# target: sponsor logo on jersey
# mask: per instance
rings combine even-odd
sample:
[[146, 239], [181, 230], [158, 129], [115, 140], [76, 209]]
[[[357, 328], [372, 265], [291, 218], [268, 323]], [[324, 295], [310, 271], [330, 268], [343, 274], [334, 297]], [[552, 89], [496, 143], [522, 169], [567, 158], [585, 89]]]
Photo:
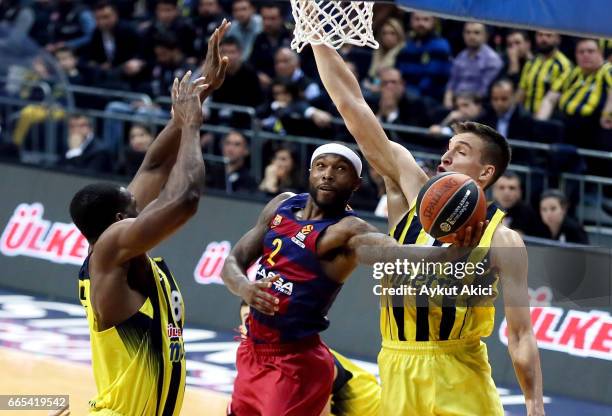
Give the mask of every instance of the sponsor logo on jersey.
[[313, 225], [309, 224], [304, 226], [303, 226], [299, 232], [293, 237], [292, 236], [291, 241], [303, 249], [305, 248], [305, 243], [304, 243], [307, 236], [313, 231], [314, 227]]
[[283, 217], [279, 214], [277, 214], [274, 218], [271, 224], [271, 228], [274, 228], [281, 224], [282, 219]]

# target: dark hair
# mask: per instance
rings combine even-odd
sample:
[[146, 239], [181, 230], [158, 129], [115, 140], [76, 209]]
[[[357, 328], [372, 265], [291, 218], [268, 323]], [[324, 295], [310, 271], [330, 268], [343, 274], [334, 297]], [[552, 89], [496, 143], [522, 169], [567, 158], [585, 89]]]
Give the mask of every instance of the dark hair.
[[300, 86], [296, 83], [283, 79], [279, 78], [275, 78], [272, 83], [272, 86], [277, 85], [283, 86], [287, 93], [291, 95], [293, 101], [298, 101], [301, 97], [302, 91], [300, 90]]
[[[468, 100], [474, 103], [474, 104], [481, 105], [482, 103], [482, 97], [478, 94], [473, 92], [467, 91], [463, 91], [458, 93], [454, 96], [453, 100], [455, 105], [457, 101], [460, 98]], [[394, 69], [396, 68], [392, 68], [390, 69]]]
[[227, 36], [220, 42], [220, 46], [228, 45], [232, 45], [236, 46], [239, 50], [242, 50], [242, 46], [240, 42], [236, 37], [232, 36]]
[[491, 86], [491, 91], [496, 87], [502, 86], [503, 84], [507, 84], [511, 86], [512, 90], [514, 91], [516, 90], [515, 85], [509, 78], [503, 77], [504, 78], [497, 79]]
[[101, 10], [106, 8], [110, 8], [117, 12], [117, 9], [114, 3], [110, 1], [106, 0], [101, 0], [96, 3], [94, 7], [94, 11], [96, 11]]
[[87, 239], [90, 243], [95, 242], [104, 231], [117, 220], [115, 214], [125, 212], [131, 201], [121, 191], [118, 185], [107, 183], [97, 183], [88, 185], [77, 192], [72, 199], [70, 205], [70, 214], [73, 221], [79, 230]]
[[507, 170], [499, 177], [503, 177], [507, 179], [515, 179], [519, 181], [520, 184], [521, 180], [521, 179], [519, 175], [515, 172], [511, 170]]
[[600, 43], [598, 39], [592, 38], [578, 38], [575, 44], [576, 49], [577, 48], [579, 44], [584, 42], [591, 41], [595, 43], [597, 47], [598, 50], [602, 51], [602, 48]]
[[156, 6], [162, 4], [171, 5], [177, 7], [178, 5], [178, 0], [157, 0], [156, 2]]
[[68, 52], [72, 54], [74, 56], [76, 56], [74, 50], [66, 46], [62, 46], [55, 50], [54, 55], [55, 56], [57, 56], [58, 53]]
[[278, 10], [282, 18], [283, 13], [282, 9], [280, 5], [280, 4], [268, 1], [263, 3], [260, 6], [260, 11], [265, 8], [268, 9], [274, 8]]
[[506, 35], [506, 39], [510, 36], [516, 34], [518, 34], [522, 36], [525, 41], [530, 42], [530, 38], [527, 32], [523, 30], [517, 29], [513, 29], [515, 30], [510, 30]]
[[93, 124], [92, 119], [88, 116], [82, 113], [73, 113], [68, 116], [68, 120], [79, 119], [86, 119], [91, 127]]
[[485, 189], [492, 185], [506, 171], [511, 159], [511, 149], [505, 137], [491, 127], [475, 122], [458, 122], [452, 125], [455, 134], [467, 133], [471, 133], [479, 137], [485, 144], [481, 160], [481, 163], [489, 163], [495, 166], [495, 172], [490, 182], [485, 187]]
[[153, 132], [151, 126], [142, 123], [136, 122], [135, 122], [131, 124], [130, 129], [130, 130], [133, 128], [138, 128], [142, 129], [148, 134], [152, 136], [153, 136]]
[[160, 47], [173, 50], [175, 49], [179, 49], [179, 42], [177, 36], [171, 32], [165, 31], [155, 35], [154, 40], [154, 47]]
[[540, 202], [547, 198], [554, 198], [558, 200], [562, 208], [567, 209], [569, 202], [566, 196], [561, 190], [557, 189], [546, 189], [548, 190], [543, 191], [540, 197]]

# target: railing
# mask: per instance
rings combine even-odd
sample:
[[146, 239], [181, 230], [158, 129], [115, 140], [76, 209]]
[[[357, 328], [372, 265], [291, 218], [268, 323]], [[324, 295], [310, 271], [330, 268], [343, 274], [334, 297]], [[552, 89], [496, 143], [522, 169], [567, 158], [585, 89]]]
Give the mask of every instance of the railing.
[[[604, 186], [612, 187], [612, 178], [601, 177], [590, 175], [580, 175], [568, 173], [562, 173], [560, 180], [560, 185], [564, 192], [571, 197], [575, 193], [575, 189], [572, 189], [571, 184], [576, 182], [578, 186], [578, 194], [577, 217], [580, 223], [590, 222], [594, 222], [595, 228], [600, 230], [605, 222], [605, 216], [609, 217], [607, 223], [609, 224], [612, 219], [612, 215], [606, 215], [604, 208], [604, 202], [605, 198], [604, 191]], [[589, 186], [592, 192], [594, 187], [594, 193], [586, 191]]]
[[[259, 182], [263, 175], [263, 146], [269, 140], [291, 142], [299, 148], [299, 166], [308, 166], [308, 146], [315, 146], [329, 142], [329, 139], [323, 139], [299, 136], [282, 135], [261, 130], [254, 108], [208, 102], [205, 104], [209, 109], [230, 111], [247, 115], [251, 120], [249, 129], [237, 129], [227, 126], [206, 124], [201, 131], [223, 134], [236, 129], [251, 139], [251, 165], [253, 177]], [[580, 196], [577, 208], [580, 221], [594, 222], [599, 231], [606, 222], [601, 209], [604, 198], [604, 186], [612, 186], [612, 179], [564, 173], [560, 176], [562, 189], [571, 189], [570, 182], [577, 182]], [[60, 104], [53, 96], [51, 87], [46, 82], [32, 82], [31, 86], [42, 89], [44, 99], [39, 102], [6, 96], [0, 96], [0, 105], [5, 114], [4, 120], [16, 120], [19, 115], [19, 110], [29, 103], [50, 107], [62, 108]], [[58, 140], [57, 124], [47, 117], [44, 123], [44, 149], [38, 149], [25, 155], [25, 161], [29, 163], [54, 163], [57, 159], [56, 151]], [[80, 86], [68, 86], [68, 91], [73, 94], [84, 94], [104, 98], [112, 97], [127, 101], [141, 101], [147, 105], [160, 104], [170, 106], [170, 98], [162, 97], [152, 101], [148, 95]], [[65, 108], [66, 113], [79, 112], [99, 120], [115, 120], [132, 123], [136, 122], [159, 126], [166, 125], [167, 119], [144, 114], [123, 114], [109, 113], [101, 110], [74, 108]], [[525, 197], [531, 200], [537, 191], [548, 186], [549, 175], [546, 170], [518, 164], [514, 164], [509, 167], [524, 176]], [[385, 124], [381, 125], [388, 131], [424, 135], [443, 144], [449, 136], [431, 136], [428, 130], [420, 127]], [[554, 145], [522, 140], [508, 140], [513, 147], [548, 152], [554, 150]], [[582, 156], [607, 160], [612, 160], [612, 153], [588, 149], [577, 149], [577, 154]], [[425, 161], [438, 163], [440, 156], [440, 152], [412, 150], [414, 156]], [[211, 162], [221, 163], [223, 158], [209, 154], [205, 158]], [[345, 125], [341, 119], [335, 118], [332, 123], [339, 125]], [[596, 209], [591, 209], [595, 215], [589, 215], [588, 209], [594, 205]], [[595, 193], [589, 193], [589, 187], [595, 187]], [[357, 149], [355, 144], [349, 142], [348, 146]], [[0, 83], [7, 80], [0, 78]]]

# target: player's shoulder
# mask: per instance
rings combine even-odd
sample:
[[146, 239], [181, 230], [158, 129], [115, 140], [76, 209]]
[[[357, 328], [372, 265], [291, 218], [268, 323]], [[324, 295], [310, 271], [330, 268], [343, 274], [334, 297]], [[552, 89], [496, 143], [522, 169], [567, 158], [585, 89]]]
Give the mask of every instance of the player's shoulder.
[[508, 247], [525, 247], [524, 241], [521, 236], [517, 231], [513, 230], [502, 224], [498, 225], [493, 234], [491, 242], [491, 246], [499, 248]]
[[259, 224], [268, 224], [282, 203], [291, 198], [297, 194], [290, 192], [283, 192], [270, 200], [263, 209], [260, 215], [259, 220]]
[[127, 218], [112, 224], [104, 231], [102, 233], [93, 246], [96, 249], [92, 251], [91, 262], [93, 263], [97, 263], [101, 262], [105, 264], [111, 264], [113, 259], [120, 247], [121, 242], [120, 240], [123, 233], [128, 232], [129, 227], [136, 221], [136, 218]]

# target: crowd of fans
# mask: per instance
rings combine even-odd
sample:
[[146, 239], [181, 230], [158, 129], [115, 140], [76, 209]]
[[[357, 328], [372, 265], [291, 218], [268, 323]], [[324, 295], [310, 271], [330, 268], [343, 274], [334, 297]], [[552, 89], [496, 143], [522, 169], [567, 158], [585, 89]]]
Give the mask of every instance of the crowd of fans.
[[[264, 147], [262, 181], [257, 183], [250, 172], [250, 139], [241, 131], [257, 122], [262, 129], [275, 133], [352, 141], [342, 124], [332, 122], [339, 115], [319, 82], [312, 52], [307, 48], [299, 55], [289, 48], [292, 37], [289, 2], [256, 2], [249, 0], [142, 0], [136, 1], [6, 0], [0, 1], [0, 21], [6, 23], [14, 36], [28, 36], [56, 58], [69, 83], [146, 94], [154, 99], [168, 96], [173, 79], [199, 67], [206, 53], [208, 38], [225, 17], [233, 23], [221, 46], [221, 53], [231, 58], [226, 80], [205, 105], [206, 123], [237, 129], [227, 135], [202, 134], [202, 145], [206, 153], [224, 157], [225, 163], [209, 165], [208, 186], [229, 192], [248, 192], [272, 195], [285, 190], [305, 190], [297, 149], [290, 141], [269, 142]], [[362, 86], [363, 93], [382, 123], [420, 127], [422, 134], [387, 130], [390, 137], [412, 149], [438, 151], [454, 122], [471, 120], [491, 125], [509, 138], [564, 144], [568, 147], [612, 150], [612, 41], [572, 38], [545, 31], [529, 32], [439, 19], [420, 12], [407, 13], [389, 4], [376, 4], [374, 30], [381, 47], [376, 50], [346, 46], [340, 50]], [[122, 101], [110, 98], [75, 95], [76, 107], [103, 110], [109, 117], [97, 123], [82, 115], [69, 115], [62, 106], [51, 108], [41, 103], [25, 106], [14, 122], [3, 121], [4, 140], [26, 149], [33, 130], [44, 120], [53, 119], [66, 125], [59, 163], [64, 167], [130, 175], [135, 171], [155, 133], [148, 125], [126, 123], [116, 115], [169, 117], [169, 102]], [[510, 214], [508, 220], [527, 233], [582, 242], [586, 238], [567, 217], [568, 201], [555, 192], [544, 193], [540, 202], [541, 221], [529, 224], [527, 218], [539, 218], [528, 205], [521, 205], [520, 177], [509, 173], [499, 181], [494, 197]], [[371, 168], [361, 191], [355, 197], [355, 206], [385, 214], [384, 183]], [[515, 163], [532, 164], [548, 162], [528, 151], [515, 151]], [[605, 167], [575, 163], [563, 169], [606, 175]], [[28, 79], [53, 81], [42, 64], [34, 63]], [[224, 103], [254, 108], [257, 118], [226, 108]], [[32, 101], [34, 93], [21, 87], [13, 94]], [[62, 91], [57, 91], [58, 102], [62, 104]]]

